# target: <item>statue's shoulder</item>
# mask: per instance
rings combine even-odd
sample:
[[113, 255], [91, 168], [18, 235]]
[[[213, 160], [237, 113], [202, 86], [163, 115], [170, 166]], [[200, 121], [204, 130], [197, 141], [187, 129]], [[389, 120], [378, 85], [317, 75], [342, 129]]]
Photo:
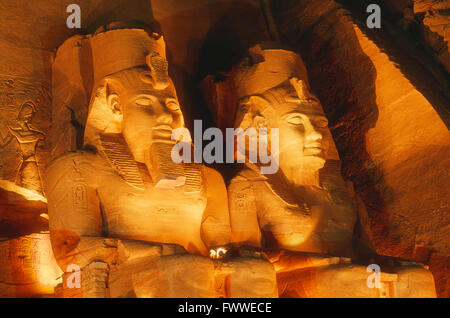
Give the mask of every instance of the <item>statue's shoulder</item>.
[[245, 167], [237, 173], [229, 182], [228, 189], [229, 195], [233, 196], [234, 193], [239, 197], [242, 195], [239, 193], [245, 193], [245, 197], [249, 198], [252, 200], [256, 200], [256, 189], [259, 188], [256, 184], [266, 180], [266, 178], [256, 171], [251, 169], [247, 167]]
[[87, 184], [91, 184], [93, 179], [99, 174], [101, 173], [101, 167], [103, 164], [99, 155], [90, 151], [79, 150], [67, 152], [53, 159], [46, 167], [45, 182], [46, 193], [49, 194], [55, 191], [66, 191], [67, 187], [80, 182], [84, 182]]
[[93, 151], [89, 150], [76, 150], [74, 151], [69, 151], [55, 158], [51, 161], [51, 164], [53, 164], [70, 161], [73, 160], [87, 160], [98, 159], [96, 158], [101, 156], [97, 153]]
[[203, 176], [207, 182], [222, 183], [224, 183], [223, 177], [221, 173], [215, 169], [207, 166], [202, 166], [202, 168], [201, 168]]
[[53, 159], [47, 166], [47, 172], [51, 172], [53, 170], [57, 170], [67, 168], [74, 166], [83, 167], [91, 167], [101, 165], [105, 162], [104, 158], [97, 153], [93, 151], [87, 150], [77, 150], [75, 151], [70, 151], [63, 154]]
[[250, 184], [258, 182], [263, 182], [267, 180], [267, 178], [265, 177], [257, 171], [254, 170], [247, 167], [245, 167], [237, 173], [231, 180], [230, 182], [230, 186], [232, 186], [244, 183]]

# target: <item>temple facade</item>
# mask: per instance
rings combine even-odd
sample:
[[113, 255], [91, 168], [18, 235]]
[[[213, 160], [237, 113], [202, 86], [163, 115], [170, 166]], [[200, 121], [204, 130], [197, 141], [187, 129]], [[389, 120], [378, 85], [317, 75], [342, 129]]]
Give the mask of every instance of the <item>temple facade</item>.
[[174, 298], [395, 298], [450, 297], [450, 232], [449, 199], [450, 116], [448, 24], [449, 3], [423, 0], [381, 1], [372, 13], [367, 10], [368, 3], [331, 0], [308, 1], [298, 0], [186, 0], [78, 1], [75, 6], [55, 0], [37, 1], [29, 6], [18, 6], [14, 0], [0, 2], [0, 130], [0, 297], [111, 298], [123, 297]]

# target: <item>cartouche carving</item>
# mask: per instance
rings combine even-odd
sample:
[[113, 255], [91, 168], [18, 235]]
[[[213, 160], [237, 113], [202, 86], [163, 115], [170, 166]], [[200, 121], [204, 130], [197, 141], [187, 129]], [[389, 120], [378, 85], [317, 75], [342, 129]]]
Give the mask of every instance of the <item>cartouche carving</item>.
[[[212, 297], [224, 294], [228, 297], [242, 297], [244, 286], [253, 280], [262, 286], [248, 295], [255, 297], [276, 296], [275, 274], [271, 264], [262, 259], [230, 260], [226, 275], [227, 287], [217, 295], [215, 287], [223, 278], [224, 272], [218, 269], [218, 262], [209, 258], [210, 249], [226, 248], [231, 238], [226, 187], [220, 173], [199, 164], [175, 164], [171, 159], [171, 150], [175, 142], [171, 140], [172, 130], [184, 126], [184, 119], [172, 81], [169, 76], [163, 37], [138, 28], [120, 27], [116, 24], [91, 35], [69, 39], [58, 49], [53, 72], [69, 80], [70, 85], [55, 82], [55, 100], [72, 100], [72, 89], [82, 89], [84, 84], [91, 82], [93, 86], [88, 109], [68, 102], [65, 107], [87, 113], [84, 134], [84, 150], [68, 152], [54, 159], [47, 168], [46, 187], [49, 205], [49, 221], [53, 247], [58, 263], [64, 271], [71, 264], [76, 264], [86, 271], [93, 267], [97, 274], [84, 274], [84, 277], [103, 277], [107, 283], [89, 285], [83, 294], [117, 297]], [[82, 69], [77, 66], [65, 69], [67, 63], [91, 63], [93, 72], [71, 73], [71, 69]], [[87, 60], [74, 60], [72, 56], [84, 56]], [[108, 291], [101, 292], [98, 286], [108, 286]], [[90, 96], [86, 90], [78, 96]], [[109, 264], [99, 267], [92, 262]], [[54, 138], [56, 145], [61, 145], [60, 140]], [[240, 274], [246, 268], [247, 275]], [[250, 266], [258, 272], [248, 270]], [[62, 132], [67, 128], [60, 125]]]
[[357, 217], [354, 201], [350, 196], [340, 173], [339, 159], [334, 148], [329, 149], [333, 144], [327, 121], [319, 100], [310, 92], [306, 68], [298, 55], [275, 44], [263, 44], [249, 50], [249, 57], [244, 59], [230, 71], [226, 80], [214, 82], [212, 76], [205, 79], [202, 84], [206, 99], [219, 122], [244, 129], [255, 128], [279, 129], [279, 147], [275, 150], [269, 139], [267, 146], [271, 154], [279, 158], [279, 171], [274, 174], [261, 174], [259, 164], [248, 163], [231, 181], [228, 188], [233, 242], [242, 249], [262, 250], [275, 267], [280, 295], [291, 297], [435, 297], [433, 276], [420, 265], [392, 267], [394, 274], [381, 273], [382, 289], [368, 288], [366, 267], [352, 262], [354, 255], [352, 247], [353, 232]]

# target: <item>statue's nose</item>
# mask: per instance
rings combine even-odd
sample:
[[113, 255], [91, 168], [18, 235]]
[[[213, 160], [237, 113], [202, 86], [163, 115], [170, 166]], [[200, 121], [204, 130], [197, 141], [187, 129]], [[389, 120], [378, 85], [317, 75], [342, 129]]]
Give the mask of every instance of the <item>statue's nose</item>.
[[172, 115], [171, 113], [167, 111], [163, 111], [158, 117], [157, 120], [158, 124], [169, 125], [172, 123], [173, 119]]
[[311, 143], [320, 143], [322, 140], [323, 136], [321, 132], [315, 127], [312, 124], [311, 126], [306, 137], [307, 141]]

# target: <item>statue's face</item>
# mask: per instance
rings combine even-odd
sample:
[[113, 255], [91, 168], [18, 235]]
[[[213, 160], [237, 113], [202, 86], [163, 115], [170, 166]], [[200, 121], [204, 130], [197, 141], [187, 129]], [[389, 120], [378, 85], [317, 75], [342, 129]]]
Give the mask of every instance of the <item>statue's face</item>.
[[320, 103], [315, 97], [311, 97], [306, 100], [300, 100], [294, 88], [286, 90], [285, 101], [276, 105], [270, 105], [264, 115], [268, 128], [279, 128], [279, 165], [281, 170], [288, 174], [305, 173], [305, 171], [316, 171], [324, 166], [325, 160], [329, 144], [330, 136], [327, 126], [328, 122], [322, 110]]
[[118, 97], [120, 105], [120, 109], [123, 117], [122, 122], [122, 132], [133, 155], [137, 161], [144, 162], [145, 152], [149, 150], [151, 145], [154, 141], [161, 140], [169, 141], [171, 138], [172, 130], [184, 126], [184, 120], [176, 97], [169, 89], [165, 90], [156, 90], [151, 87], [151, 84], [147, 84], [144, 88], [136, 90], [136, 87], [130, 87], [130, 93], [125, 93]]

